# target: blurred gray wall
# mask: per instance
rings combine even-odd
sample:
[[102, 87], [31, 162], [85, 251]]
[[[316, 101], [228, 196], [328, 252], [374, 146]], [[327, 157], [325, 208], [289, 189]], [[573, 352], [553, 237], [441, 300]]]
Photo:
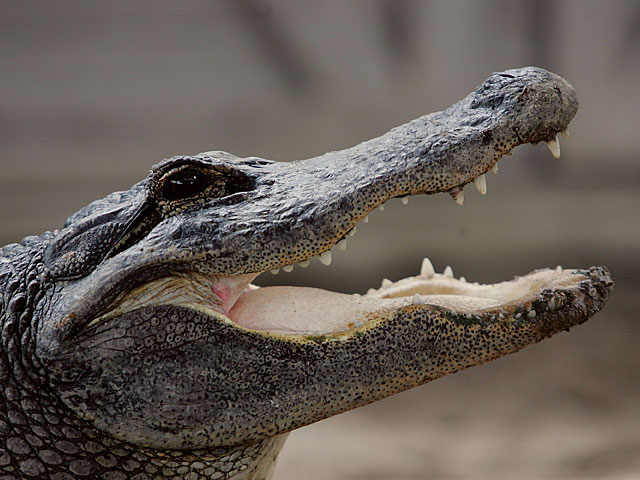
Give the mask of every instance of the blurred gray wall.
[[[473, 265], [480, 252], [486, 260], [500, 254], [522, 259], [521, 250], [546, 263], [557, 261], [547, 252], [570, 250], [564, 261], [613, 261], [624, 267], [639, 267], [638, 227], [619, 210], [638, 207], [640, 141], [637, 123], [640, 100], [640, 4], [636, 1], [527, 0], [461, 1], [358, 1], [233, 0], [204, 2], [136, 1], [0, 2], [0, 192], [0, 242], [6, 243], [43, 230], [58, 228], [66, 216], [91, 200], [143, 178], [152, 164], [171, 155], [217, 149], [281, 160], [303, 158], [359, 143], [411, 118], [446, 107], [462, 97], [494, 71], [531, 64], [542, 66], [568, 77], [580, 94], [581, 106], [568, 141], [562, 141], [563, 160], [554, 161], [544, 147], [521, 147], [515, 156], [501, 163], [501, 175], [489, 179], [489, 197], [480, 199], [468, 193], [465, 209], [459, 209], [447, 198], [420, 199], [403, 213], [393, 213], [363, 236], [358, 253], [379, 256], [395, 274], [403, 261], [417, 266], [421, 255], [430, 254]], [[357, 254], [345, 257], [343, 268], [373, 276], [377, 264]], [[381, 233], [403, 220], [409, 215], [416, 235], [400, 242]], [[612, 258], [594, 258], [593, 252], [605, 249]], [[497, 221], [503, 221], [503, 235], [496, 237]]]

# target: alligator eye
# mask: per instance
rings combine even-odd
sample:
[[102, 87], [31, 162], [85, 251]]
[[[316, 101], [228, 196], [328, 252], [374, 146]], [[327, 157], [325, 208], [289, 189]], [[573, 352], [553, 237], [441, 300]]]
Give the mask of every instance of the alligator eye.
[[208, 175], [194, 168], [184, 168], [168, 176], [163, 183], [162, 188], [162, 196], [168, 200], [177, 200], [189, 198], [203, 191], [210, 183]]

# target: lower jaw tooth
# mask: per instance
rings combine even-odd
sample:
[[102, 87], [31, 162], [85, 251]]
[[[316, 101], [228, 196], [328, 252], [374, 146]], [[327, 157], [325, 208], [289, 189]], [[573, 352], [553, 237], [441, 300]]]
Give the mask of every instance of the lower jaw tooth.
[[450, 266], [446, 266], [444, 270], [443, 275], [450, 278], [453, 278], [453, 271], [451, 267]]
[[421, 266], [420, 275], [428, 278], [432, 277], [435, 273], [434, 267], [429, 259], [425, 257], [422, 262]]

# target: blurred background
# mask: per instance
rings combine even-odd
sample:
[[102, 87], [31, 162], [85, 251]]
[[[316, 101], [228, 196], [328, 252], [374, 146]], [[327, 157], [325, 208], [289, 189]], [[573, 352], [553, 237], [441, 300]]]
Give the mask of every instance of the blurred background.
[[66, 216], [93, 200], [143, 179], [153, 163], [173, 155], [217, 149], [287, 161], [348, 147], [421, 115], [445, 108], [468, 93], [492, 72], [527, 65], [539, 65], [564, 76], [575, 86], [582, 102], [568, 141], [561, 138], [562, 158], [555, 161], [544, 145], [520, 147], [500, 163], [500, 175], [489, 175], [487, 197], [468, 187], [465, 207], [458, 207], [448, 195], [412, 198], [407, 207], [395, 200], [360, 227], [346, 252], [336, 252], [330, 268], [316, 264], [306, 271], [258, 279], [259, 284], [306, 284], [346, 292], [364, 292], [386, 276], [394, 280], [417, 273], [422, 257], [428, 255], [440, 272], [449, 263], [456, 274], [482, 282], [498, 281], [539, 267], [608, 265], [618, 286], [605, 310], [585, 325], [522, 352], [294, 432], [282, 452], [277, 471], [278, 479], [640, 479], [640, 327], [637, 322], [640, 258], [640, 3], [632, 0], [595, 1], [579, 0], [407, 1], [403, 0], [337, 1], [253, 0], [202, 1], [0, 2], [0, 244], [19, 241], [23, 236], [61, 227]]

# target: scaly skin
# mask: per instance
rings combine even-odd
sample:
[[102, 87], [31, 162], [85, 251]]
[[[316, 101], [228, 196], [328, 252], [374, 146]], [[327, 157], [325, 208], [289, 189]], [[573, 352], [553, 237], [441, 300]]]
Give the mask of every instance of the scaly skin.
[[[331, 248], [374, 208], [392, 197], [443, 192], [455, 195], [518, 144], [551, 140], [566, 127], [577, 111], [576, 94], [566, 81], [541, 69], [526, 68], [493, 75], [465, 99], [446, 110], [414, 120], [378, 138], [346, 150], [299, 162], [280, 163], [217, 152], [170, 159], [155, 166], [145, 181], [93, 203], [71, 216], [62, 231], [31, 237], [0, 250], [0, 274], [2, 333], [0, 364], [4, 401], [0, 403], [0, 478], [73, 478], [267, 479], [288, 431], [515, 351], [585, 321], [603, 306], [613, 285], [605, 268], [559, 272], [544, 271], [525, 276], [526, 287], [478, 287], [428, 271], [363, 297], [348, 297], [360, 307], [366, 304], [366, 321], [330, 330], [318, 336], [304, 330], [288, 334], [242, 327], [243, 312], [278, 290], [251, 290], [248, 284], [259, 273], [306, 260]], [[441, 298], [448, 291], [471, 298], [475, 305]], [[295, 294], [313, 310], [318, 306], [307, 292]]]

